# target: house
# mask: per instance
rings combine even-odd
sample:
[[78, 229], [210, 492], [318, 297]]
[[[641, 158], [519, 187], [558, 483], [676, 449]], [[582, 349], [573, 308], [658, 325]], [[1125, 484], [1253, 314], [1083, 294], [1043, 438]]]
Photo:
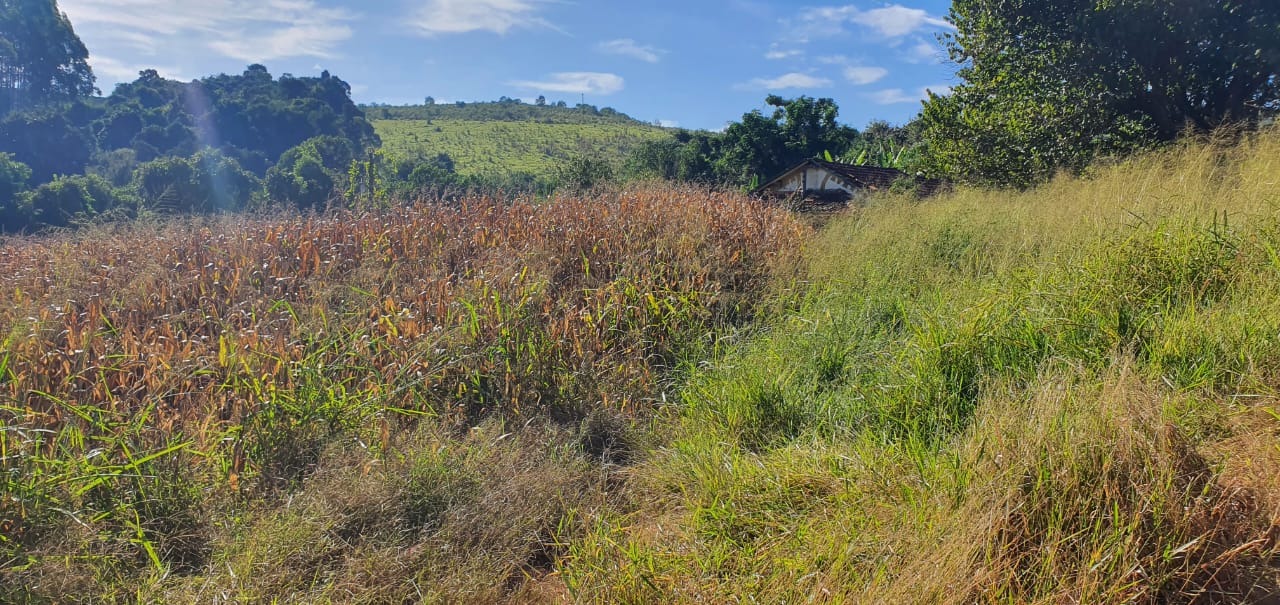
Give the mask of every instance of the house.
[[817, 160], [806, 160], [755, 190], [756, 194], [781, 200], [785, 199], [800, 203], [821, 205], [846, 204], [862, 195], [888, 190], [897, 182], [904, 179], [912, 181], [918, 194], [922, 197], [937, 193], [943, 186], [941, 181], [911, 176], [897, 169], [836, 163]]

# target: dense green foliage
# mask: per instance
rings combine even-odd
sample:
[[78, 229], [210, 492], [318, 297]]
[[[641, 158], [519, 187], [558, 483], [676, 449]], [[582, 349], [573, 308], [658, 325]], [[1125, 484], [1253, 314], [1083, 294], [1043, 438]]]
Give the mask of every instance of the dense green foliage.
[[1202, 133], [1229, 123], [1252, 123], [1280, 109], [1280, 5], [1270, 0], [1208, 0], [1197, 2], [1171, 2], [1167, 0], [1076, 0], [1047, 2], [1040, 0], [956, 0], [949, 15], [958, 30], [947, 40], [952, 59], [960, 64], [959, 83], [948, 96], [932, 95], [921, 117], [923, 133], [929, 144], [929, 167], [936, 172], [985, 183], [1023, 186], [1046, 178], [1061, 168], [1079, 172], [1099, 156], [1119, 154], [1153, 143], [1171, 141], [1188, 127]]
[[153, 71], [144, 71], [136, 81], [118, 86], [90, 125], [101, 151], [132, 148], [141, 162], [168, 155], [188, 156], [205, 147], [217, 148], [238, 159], [245, 168], [260, 175], [287, 150], [314, 136], [341, 136], [360, 149], [378, 143], [372, 127], [349, 98], [350, 86], [325, 72], [318, 78], [283, 76], [276, 80], [263, 66], [253, 64], [240, 76], [220, 75], [189, 83], [165, 80]]
[[0, 153], [0, 204], [7, 204], [26, 188], [27, 184], [31, 177], [31, 169], [24, 164], [14, 161], [11, 154]]
[[[0, 150], [29, 169], [25, 184], [34, 187], [53, 182], [58, 175], [95, 174], [114, 187], [128, 187], [148, 210], [187, 212], [242, 210], [263, 193], [261, 178], [278, 184], [269, 194], [284, 192], [279, 201], [313, 208], [346, 186], [344, 179], [351, 162], [379, 143], [372, 126], [350, 99], [348, 84], [324, 72], [319, 78], [284, 76], [275, 79], [263, 66], [253, 65], [239, 76], [219, 75], [187, 83], [168, 80], [148, 69], [135, 81], [121, 85], [107, 98], [53, 105], [8, 115], [0, 123]], [[102, 212], [101, 204], [69, 203], [58, 211], [35, 212], [31, 200], [20, 201], [16, 191], [5, 199], [5, 230], [28, 230], [69, 224], [66, 213], [90, 216]], [[300, 165], [300, 148], [315, 140], [327, 141], [327, 148], [340, 150], [322, 162], [324, 171]], [[271, 172], [290, 174], [288, 190]], [[68, 201], [76, 196], [59, 195], [47, 199]]]
[[837, 122], [839, 107], [833, 99], [804, 97], [786, 99], [773, 95], [765, 100], [775, 110], [768, 116], [758, 110], [745, 114], [740, 122], [731, 123], [722, 133], [680, 131], [673, 139], [648, 142], [630, 155], [627, 168], [634, 175], [715, 185], [748, 186], [761, 183], [776, 176], [786, 169], [807, 159], [827, 158], [852, 163], [897, 168], [913, 169], [919, 150], [918, 129], [892, 126], [882, 121], [873, 122], [864, 133]]
[[301, 208], [322, 209], [334, 195], [342, 176], [348, 169], [357, 156], [357, 150], [345, 139], [330, 136], [312, 138], [285, 152], [278, 163], [267, 172], [265, 183], [268, 200], [278, 203], [289, 203]]
[[88, 63], [88, 50], [76, 35], [67, 17], [57, 9], [56, 0], [2, 0], [0, 4], [0, 116], [19, 110], [51, 103], [70, 101], [89, 96], [95, 92], [95, 78]]
[[606, 161], [584, 156], [579, 156], [562, 163], [556, 175], [556, 181], [562, 187], [572, 191], [587, 191], [614, 181], [615, 175], [613, 167]]
[[17, 219], [27, 224], [36, 224], [49, 227], [67, 227], [79, 220], [86, 220], [103, 215], [124, 212], [123, 216], [130, 216], [136, 208], [136, 203], [130, 193], [118, 189], [102, 178], [94, 175], [56, 177], [53, 181], [41, 185], [25, 196], [17, 210]]
[[215, 150], [203, 150], [188, 158], [166, 157], [139, 166], [135, 173], [134, 184], [144, 206], [149, 209], [186, 213], [204, 213], [242, 210], [247, 207], [252, 197], [261, 188], [258, 179], [243, 169], [232, 159]]

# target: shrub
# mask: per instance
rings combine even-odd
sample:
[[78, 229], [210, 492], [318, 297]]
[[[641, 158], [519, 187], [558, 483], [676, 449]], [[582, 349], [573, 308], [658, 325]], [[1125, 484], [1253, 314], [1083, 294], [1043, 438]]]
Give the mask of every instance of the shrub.
[[238, 163], [216, 151], [205, 150], [189, 158], [165, 158], [144, 164], [135, 171], [133, 183], [145, 207], [156, 210], [184, 213], [203, 213], [237, 211], [246, 208], [259, 188], [259, 183], [253, 175], [241, 169]]

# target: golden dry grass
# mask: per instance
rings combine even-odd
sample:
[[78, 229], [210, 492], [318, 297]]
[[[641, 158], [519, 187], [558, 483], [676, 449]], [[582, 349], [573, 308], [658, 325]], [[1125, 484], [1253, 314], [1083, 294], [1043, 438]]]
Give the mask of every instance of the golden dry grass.
[[[650, 416], [672, 387], [676, 372], [725, 330], [750, 320], [770, 283], [794, 264], [804, 228], [784, 214], [737, 195], [655, 187], [540, 203], [479, 197], [379, 212], [315, 216], [235, 217], [114, 226], [71, 235], [9, 240], [0, 245], [0, 397], [0, 504], [2, 597], [20, 600], [111, 600], [141, 584], [165, 592], [176, 576], [213, 574], [212, 592], [256, 599], [306, 600], [357, 582], [360, 560], [335, 572], [332, 558], [387, 557], [398, 545], [428, 544], [406, 560], [439, 559], [435, 589], [462, 598], [507, 594], [523, 584], [505, 585], [548, 537], [526, 536], [522, 523], [555, 526], [577, 506], [591, 502], [592, 473], [623, 455], [631, 423]], [[363, 519], [413, 495], [391, 485], [409, 470], [370, 479], [347, 469], [347, 461], [398, 468], [391, 459], [418, 453], [398, 451], [405, 437], [426, 426], [442, 434], [440, 444], [471, 443], [473, 427], [496, 422], [510, 433], [549, 423], [550, 452], [498, 443], [490, 457], [460, 464], [474, 472], [504, 470], [475, 480], [476, 495], [443, 507], [449, 520], [415, 543], [424, 526], [394, 515], [373, 524], [391, 533], [325, 548], [334, 535], [365, 534]], [[462, 570], [472, 564], [503, 580], [474, 595]], [[242, 542], [260, 531], [282, 543]], [[545, 502], [563, 492], [566, 505]]]

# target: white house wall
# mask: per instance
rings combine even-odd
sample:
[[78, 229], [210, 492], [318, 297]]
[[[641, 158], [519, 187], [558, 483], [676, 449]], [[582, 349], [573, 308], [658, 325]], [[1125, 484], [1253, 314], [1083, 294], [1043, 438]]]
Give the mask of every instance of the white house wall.
[[856, 192], [851, 188], [845, 185], [842, 179], [825, 169], [814, 167], [809, 167], [804, 170], [795, 172], [787, 176], [774, 187], [775, 191], [785, 194], [796, 193], [807, 184], [807, 190], [821, 192], [832, 192], [841, 191], [852, 195]]

